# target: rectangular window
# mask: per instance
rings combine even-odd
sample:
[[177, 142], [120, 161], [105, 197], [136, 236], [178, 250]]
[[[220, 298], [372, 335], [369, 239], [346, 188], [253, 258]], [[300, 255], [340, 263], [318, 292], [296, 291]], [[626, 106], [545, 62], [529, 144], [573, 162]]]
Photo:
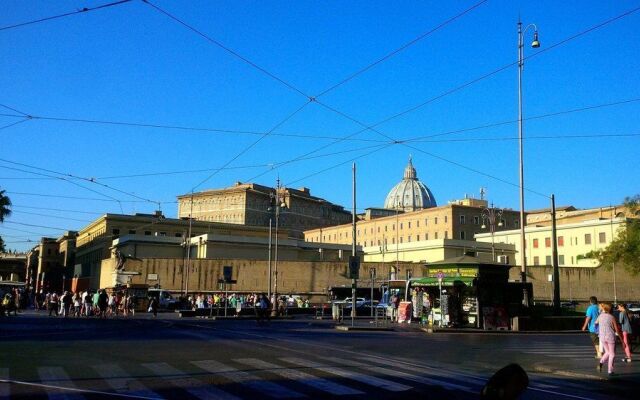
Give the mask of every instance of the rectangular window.
[[151, 231], [145, 231], [144, 234], [146, 236], [150, 236], [151, 235]]
[[591, 244], [591, 234], [585, 234], [584, 236], [584, 240], [585, 244]]
[[563, 247], [564, 245], [564, 237], [562, 236], [558, 236], [558, 247]]
[[403, 223], [399, 223], [401, 224], [399, 225], [401, 230], [403, 229]]
[[429, 234], [427, 233], [425, 233], [425, 240], [429, 240]]
[[416, 227], [420, 227], [420, 221], [418, 220], [416, 220]]
[[550, 265], [552, 264], [551, 260], [551, 256], [546, 256], [545, 261], [545, 265]]
[[129, 234], [131, 234], [135, 235], [136, 234], [136, 230], [129, 230]]
[[445, 225], [448, 221], [448, 216], [445, 216], [444, 219], [444, 220]]
[[465, 231], [460, 231], [460, 238], [461, 240], [465, 240], [467, 238], [465, 237], [466, 235]]
[[120, 234], [120, 230], [118, 229], [112, 229], [112, 234], [114, 235], [118, 235]]
[[[182, 237], [182, 234], [178, 232], [177, 234], [176, 232], [174, 236], [177, 237]], [[312, 240], [313, 242], [313, 237]]]
[[465, 215], [460, 215], [460, 224], [465, 224]]
[[559, 255], [558, 258], [559, 262], [558, 260], [559, 265], [563, 265], [565, 264], [564, 255]]
[[428, 223], [428, 219], [426, 217], [424, 221], [425, 227]]
[[534, 256], [533, 261], [534, 261], [534, 265], [537, 265], [535, 266], [539, 265], [539, 258], [538, 256]]
[[408, 236], [408, 242], [411, 242], [411, 236]]
[[478, 216], [474, 216], [474, 223], [475, 225], [479, 225], [480, 219], [480, 217]]
[[438, 224], [438, 218], [436, 217], [434, 217], [434, 224]]
[[412, 228], [411, 227], [411, 221], [409, 221], [408, 224], [408, 229]]
[[392, 224], [392, 231], [395, 231], [395, 224]]
[[538, 248], [539, 246], [539, 242], [537, 238], [536, 238], [534, 239], [533, 240], [533, 248]]
[[377, 232], [380, 233], [380, 227], [378, 226], [377, 228]]
[[435, 232], [434, 234], [434, 238], [437, 239], [438, 239], [438, 232]]
[[395, 244], [395, 238], [392, 238], [392, 244]]
[[444, 238], [447, 239], [448, 239], [448, 231], [445, 231], [444, 234]]
[[167, 233], [165, 232], [159, 232], [159, 236], [167, 236]]
[[386, 224], [384, 227], [384, 231], [387, 232], [388, 231], [388, 227]]
[[551, 239], [550, 237], [546, 237], [545, 240], [545, 247], [547, 248], [551, 247]]
[[418, 235], [420, 234], [416, 235], [416, 241], [420, 241], [420, 235]]
[[599, 243], [606, 243], [606, 233], [604, 232], [600, 232], [599, 235]]
[[403, 243], [403, 237], [398, 238], [400, 239], [400, 243]]

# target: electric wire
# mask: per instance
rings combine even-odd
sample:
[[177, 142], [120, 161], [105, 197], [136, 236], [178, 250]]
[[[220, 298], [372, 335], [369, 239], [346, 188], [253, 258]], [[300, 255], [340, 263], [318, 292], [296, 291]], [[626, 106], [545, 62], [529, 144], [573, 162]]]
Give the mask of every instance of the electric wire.
[[34, 227], [56, 230], [65, 231], [67, 231], [71, 229], [54, 227], [26, 223], [11, 221], [4, 221], [4, 223], [15, 224], [23, 226]]
[[78, 14], [85, 13], [97, 10], [115, 6], [130, 2], [132, 0], [122, 0], [94, 7], [86, 7], [79, 10], [62, 14], [51, 16], [30, 21], [3, 27], [0, 27], [0, 31], [12, 29], [25, 26], [30, 25], [61, 18]]
[[30, 212], [25, 211], [13, 210], [13, 213], [31, 215], [44, 217], [57, 219], [61, 219], [78, 222], [89, 223], [93, 221], [61, 216], [57, 216], [48, 214], [45, 214]]
[[24, 119], [8, 124], [0, 127], [0, 130], [3, 130], [12, 127], [30, 120], [29, 118], [24, 118]]
[[29, 206], [12, 204], [12, 209], [18, 208], [18, 209], [22, 208], [29, 209], [41, 210], [52, 211], [66, 212], [73, 213], [87, 214], [92, 215], [102, 215], [105, 213], [103, 212], [94, 212], [77, 210], [63, 209], [43, 207]]
[[[38, 197], [57, 198], [76, 200], [98, 201], [107, 202], [130, 203], [146, 203], [145, 201], [137, 200], [114, 200], [102, 198], [97, 198], [74, 196], [57, 195], [38, 193], [7, 191], [7, 194], [15, 195], [34, 196]], [[176, 201], [162, 201], [161, 204], [168, 204], [177, 203]]]
[[449, 18], [430, 30], [422, 34], [385, 55], [379, 59], [356, 71], [349, 75], [345, 78], [324, 90], [315, 96], [316, 99], [330, 92], [355, 78], [363, 73], [403, 51], [430, 35], [436, 32], [487, 2], [489, 0], [484, 0], [477, 3], [452, 17]]

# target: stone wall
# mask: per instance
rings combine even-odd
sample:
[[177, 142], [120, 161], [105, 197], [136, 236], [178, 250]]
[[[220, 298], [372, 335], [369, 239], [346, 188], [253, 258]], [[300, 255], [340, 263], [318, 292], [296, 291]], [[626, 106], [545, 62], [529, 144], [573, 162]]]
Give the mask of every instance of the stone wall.
[[[593, 268], [577, 267], [560, 267], [560, 293], [561, 301], [571, 301], [588, 302], [589, 296], [596, 296], [600, 301], [614, 301], [614, 277], [613, 270], [602, 267]], [[618, 302], [640, 302], [640, 275], [633, 276], [621, 265], [617, 265], [615, 275]], [[529, 266], [527, 270], [528, 280], [533, 283], [534, 297], [536, 301], [551, 301], [553, 296], [553, 282], [548, 281], [548, 275], [553, 274], [553, 268], [546, 266]], [[520, 269], [515, 267], [510, 270], [510, 279], [519, 280]]]
[[[244, 292], [266, 292], [268, 284], [268, 265], [266, 261], [254, 260], [191, 259], [188, 290], [192, 292], [219, 290], [218, 281], [223, 275], [223, 267], [228, 265], [233, 267], [232, 279], [237, 280], [236, 284], [230, 285], [229, 290]], [[347, 262], [302, 262], [280, 261], [278, 265], [278, 292], [308, 295], [325, 295], [328, 287], [334, 286], [351, 285], [351, 280], [347, 278]], [[184, 271], [184, 258], [145, 258], [143, 259], [127, 259], [124, 271], [140, 273], [131, 277], [130, 284], [147, 284], [151, 286], [158, 284], [164, 289], [172, 291], [184, 291], [185, 276]], [[360, 270], [361, 282], [359, 286], [370, 286], [369, 273], [370, 268], [376, 268], [378, 280], [386, 279], [392, 266], [388, 263], [363, 263]], [[101, 266], [99, 288], [114, 287], [115, 258], [103, 260]], [[398, 276], [405, 277], [407, 270], [411, 270], [413, 277], [422, 277], [422, 264], [400, 263]], [[148, 280], [150, 274], [157, 274], [158, 280]]]

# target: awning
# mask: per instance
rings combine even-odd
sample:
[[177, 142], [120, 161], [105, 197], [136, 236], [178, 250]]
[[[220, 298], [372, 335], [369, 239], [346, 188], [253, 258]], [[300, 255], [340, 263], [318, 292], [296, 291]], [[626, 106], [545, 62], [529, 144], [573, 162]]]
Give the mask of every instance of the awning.
[[[474, 277], [466, 277], [463, 276], [459, 277], [442, 277], [442, 286], [449, 286], [460, 285], [462, 284], [470, 286], [473, 284]], [[410, 286], [415, 287], [439, 286], [439, 281], [437, 277], [424, 277], [422, 278], [411, 279]]]

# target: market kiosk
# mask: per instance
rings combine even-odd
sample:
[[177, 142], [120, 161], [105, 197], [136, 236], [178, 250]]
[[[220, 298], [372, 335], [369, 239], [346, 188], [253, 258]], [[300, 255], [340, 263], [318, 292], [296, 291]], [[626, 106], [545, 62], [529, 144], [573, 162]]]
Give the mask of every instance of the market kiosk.
[[453, 327], [472, 327], [488, 329], [508, 329], [509, 287], [508, 281], [510, 265], [488, 262], [470, 255], [466, 255], [426, 264], [423, 277], [410, 279], [407, 283], [407, 301], [411, 295], [413, 318], [418, 318], [423, 321], [427, 320], [435, 325]]

